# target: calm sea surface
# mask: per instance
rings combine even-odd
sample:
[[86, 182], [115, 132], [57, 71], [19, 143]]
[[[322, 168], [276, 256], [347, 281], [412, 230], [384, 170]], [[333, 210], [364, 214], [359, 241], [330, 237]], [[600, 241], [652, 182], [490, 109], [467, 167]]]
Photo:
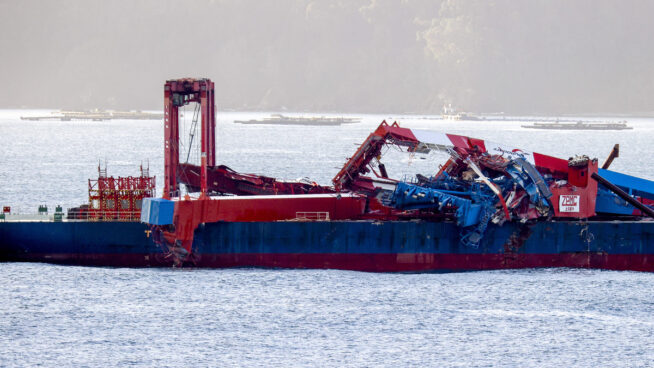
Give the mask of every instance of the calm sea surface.
[[[42, 264], [0, 263], [0, 367], [50, 366], [65, 367], [102, 366], [342, 366], [617, 367], [654, 367], [654, 274], [560, 269], [436, 274], [378, 274], [328, 270], [193, 270], [66, 267]], [[524, 130], [519, 122], [442, 122], [411, 117], [363, 116], [363, 123], [336, 127], [282, 127], [233, 124], [233, 120], [264, 117], [263, 113], [221, 113], [217, 129], [217, 161], [239, 171], [292, 179], [306, 177], [327, 185], [338, 169], [382, 119], [398, 120], [404, 126], [473, 136], [565, 158], [581, 153], [604, 160], [614, 143], [620, 143], [621, 153], [612, 166], [614, 170], [654, 180], [654, 120], [629, 119], [632, 131], [569, 132]], [[159, 189], [163, 181], [163, 135], [161, 121], [68, 122], [21, 122], [20, 115], [50, 114], [46, 111], [0, 111], [0, 205], [11, 206], [14, 212], [34, 213], [39, 205], [71, 207], [87, 202], [87, 179], [97, 177], [98, 160], [107, 161], [109, 176], [137, 175], [141, 161], [157, 176]], [[411, 157], [390, 151], [387, 166], [394, 176], [433, 172], [444, 159], [437, 155]], [[183, 125], [190, 126], [190, 110]]]

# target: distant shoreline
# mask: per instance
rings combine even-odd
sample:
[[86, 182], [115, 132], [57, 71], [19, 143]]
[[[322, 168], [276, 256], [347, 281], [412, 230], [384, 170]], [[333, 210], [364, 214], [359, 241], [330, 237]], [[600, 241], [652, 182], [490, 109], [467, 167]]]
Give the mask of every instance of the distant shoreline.
[[[546, 117], [551, 118], [571, 119], [588, 118], [594, 118], [649, 119], [654, 118], [654, 111], [652, 112], [628, 113], [569, 113], [563, 114], [541, 113], [531, 113], [527, 114], [517, 113], [505, 113], [491, 112], [469, 113], [475, 116], [483, 118], [482, 121], [490, 121], [519, 118], [534, 119]], [[217, 108], [218, 114], [223, 113], [261, 113], [272, 114], [276, 113], [291, 114], [326, 115], [377, 115], [423, 117], [437, 118], [441, 116], [441, 112], [400, 112], [378, 111], [374, 112], [358, 111], [318, 110], [301, 110], [247, 109]], [[0, 110], [10, 111], [11, 110], [32, 111], [36, 110], [43, 111], [58, 111], [62, 109], [58, 108], [23, 107], [0, 107]], [[151, 109], [130, 109], [151, 113], [162, 113], [163, 110]], [[111, 108], [106, 110], [119, 110]]]

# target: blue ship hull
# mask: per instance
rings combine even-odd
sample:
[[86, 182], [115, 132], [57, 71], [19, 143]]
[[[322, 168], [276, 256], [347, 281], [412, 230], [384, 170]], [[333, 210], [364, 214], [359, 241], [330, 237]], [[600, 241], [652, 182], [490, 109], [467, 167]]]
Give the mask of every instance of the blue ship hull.
[[[233, 267], [324, 268], [385, 272], [465, 271], [470, 270], [547, 267], [573, 267], [649, 271], [654, 271], [654, 221], [626, 222], [542, 222], [518, 225], [490, 226], [477, 248], [461, 244], [459, 230], [453, 222], [378, 221], [281, 222], [221, 222], [202, 224], [194, 233], [193, 253], [186, 266], [220, 268]], [[148, 225], [130, 222], [0, 222], [0, 261], [30, 261], [85, 265], [127, 267], [159, 267], [172, 265], [172, 259], [154, 240]]]

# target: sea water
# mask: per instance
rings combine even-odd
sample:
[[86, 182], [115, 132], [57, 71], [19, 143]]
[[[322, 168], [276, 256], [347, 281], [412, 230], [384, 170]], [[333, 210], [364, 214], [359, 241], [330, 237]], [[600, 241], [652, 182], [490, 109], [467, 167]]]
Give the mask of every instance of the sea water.
[[[654, 274], [646, 273], [564, 269], [497, 271], [443, 274], [383, 274], [328, 270], [199, 270], [68, 267], [43, 264], [0, 263], [0, 367], [50, 366], [67, 367], [98, 366], [301, 366], [568, 367], [654, 367]], [[410, 127], [471, 136], [564, 158], [580, 154], [600, 158], [600, 165], [616, 142], [622, 150], [611, 169], [654, 180], [654, 156], [650, 145], [654, 138], [654, 120], [628, 119], [633, 131], [538, 131], [521, 128], [522, 122], [457, 122], [411, 116], [362, 115], [363, 122], [336, 127], [240, 125], [233, 121], [261, 118], [267, 113], [220, 113], [217, 128], [217, 161], [239, 171], [291, 179], [304, 177], [326, 185], [362, 141], [384, 119]], [[74, 207], [87, 201], [87, 179], [96, 178], [99, 159], [112, 176], [136, 176], [141, 162], [158, 178], [159, 195], [163, 177], [163, 129], [160, 121], [22, 121], [19, 116], [46, 114], [50, 111], [1, 110], [0, 121], [0, 204], [20, 213], [34, 213], [39, 205]], [[445, 157], [402, 154], [389, 147], [387, 167], [394, 176], [434, 172]], [[185, 129], [192, 125], [190, 109], [181, 123]], [[192, 149], [191, 160], [198, 158]]]

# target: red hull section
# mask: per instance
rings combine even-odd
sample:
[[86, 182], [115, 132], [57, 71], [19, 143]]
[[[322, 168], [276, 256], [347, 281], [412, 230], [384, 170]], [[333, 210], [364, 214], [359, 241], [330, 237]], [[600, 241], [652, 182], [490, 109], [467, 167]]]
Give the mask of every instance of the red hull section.
[[365, 197], [349, 194], [320, 194], [316, 195], [280, 195], [248, 197], [249, 196], [216, 198], [210, 199], [206, 197], [199, 200], [184, 200], [176, 202], [174, 215], [175, 223], [175, 233], [163, 233], [169, 243], [181, 242], [181, 246], [190, 253], [194, 232], [200, 223], [223, 222], [264, 222], [290, 220], [336, 220], [355, 219], [361, 216], [364, 212], [366, 201]]
[[239, 254], [203, 255], [195, 261], [198, 267], [226, 268], [235, 267], [289, 268], [312, 269], [335, 269], [370, 272], [421, 272], [490, 270], [528, 268], [586, 268], [616, 270], [654, 271], [654, 255], [628, 255], [580, 254], [521, 254], [510, 258], [502, 254], [423, 254]]
[[[213, 254], [194, 255], [195, 267], [206, 268], [249, 268], [247, 267], [302, 269], [335, 269], [370, 272], [433, 272], [491, 270], [529, 268], [579, 268], [654, 272], [654, 254], [646, 255], [618, 255], [574, 253], [570, 254], [522, 254], [509, 256], [502, 254], [411, 254], [264, 254], [242, 253], [240, 254]], [[165, 267], [173, 265], [173, 260], [161, 254], [31, 254], [22, 256], [19, 260], [26, 261], [95, 266], [124, 267]]]

